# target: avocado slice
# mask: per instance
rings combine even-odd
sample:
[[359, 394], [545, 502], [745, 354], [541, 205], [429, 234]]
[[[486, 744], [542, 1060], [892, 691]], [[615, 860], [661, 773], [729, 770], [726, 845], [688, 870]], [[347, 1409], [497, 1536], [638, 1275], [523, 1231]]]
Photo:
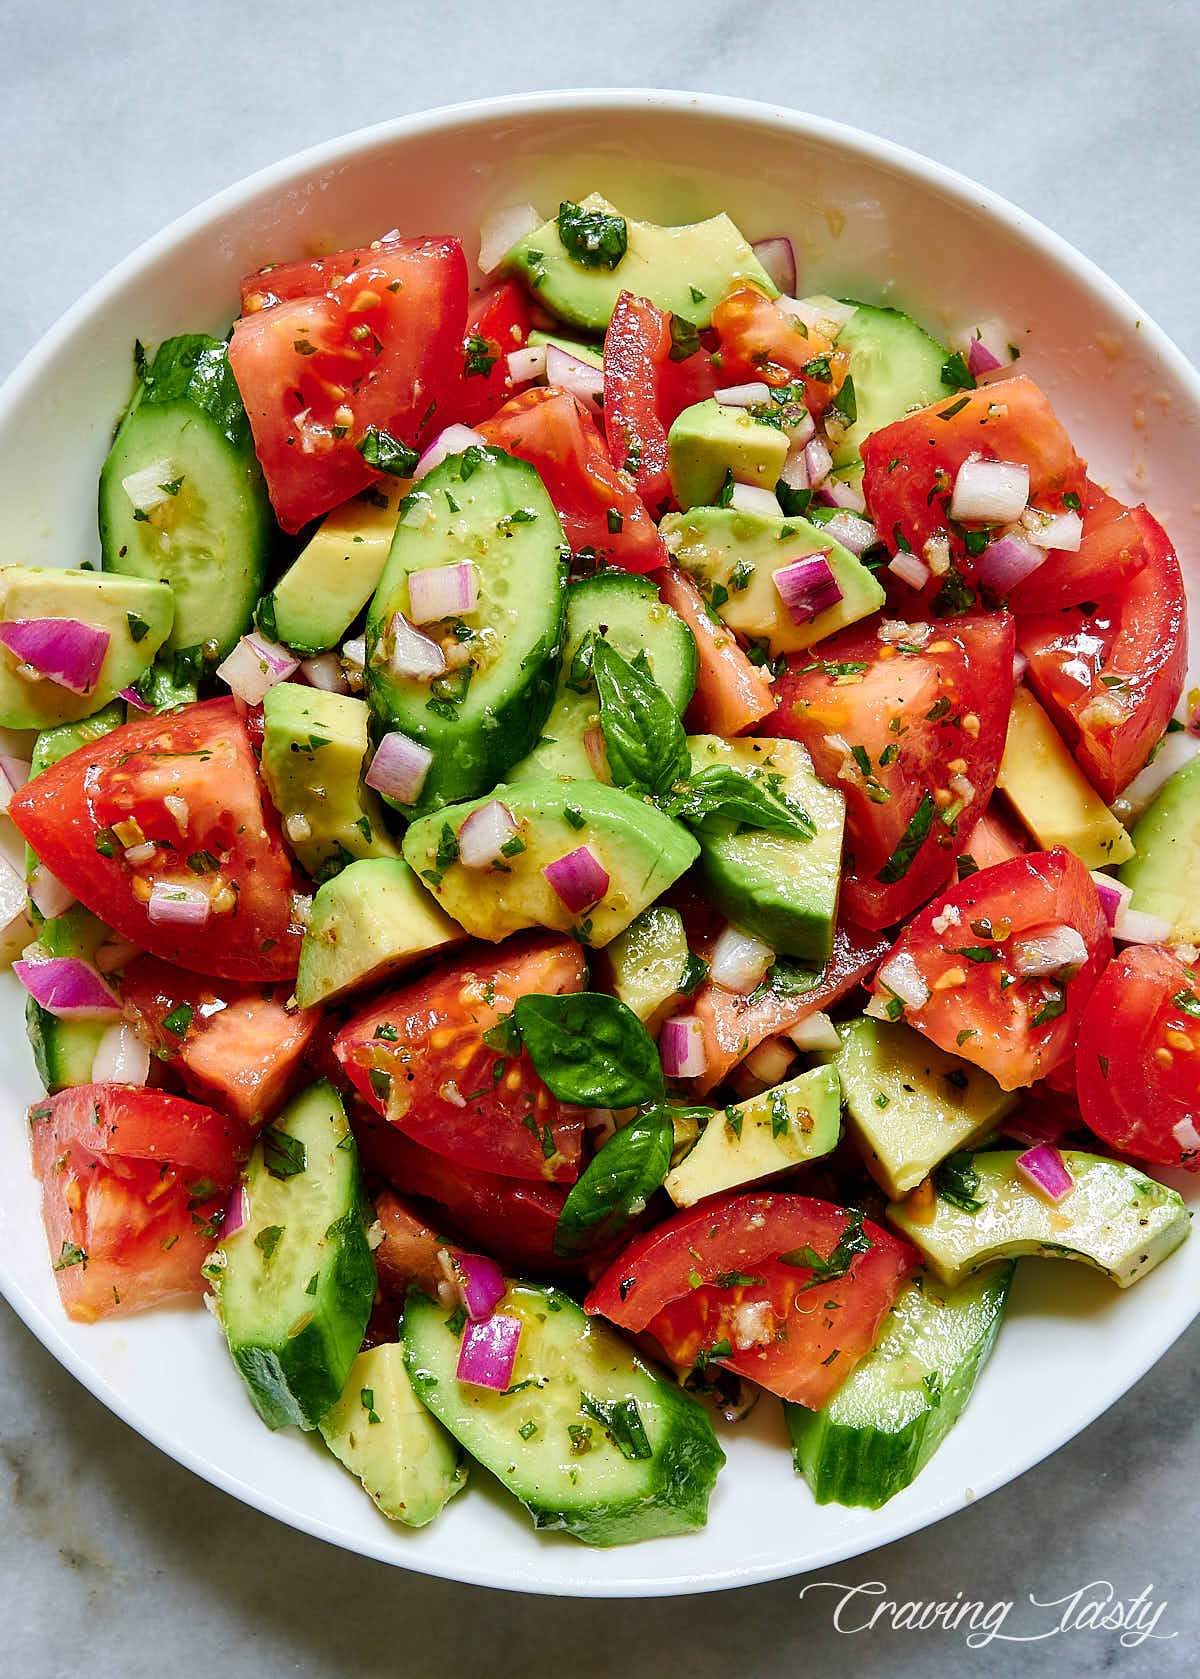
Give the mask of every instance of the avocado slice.
[[[714, 307], [738, 282], [751, 281], [774, 299], [779, 292], [742, 234], [724, 212], [701, 223], [669, 227], [625, 217], [628, 248], [614, 267], [586, 266], [570, 254], [560, 238], [557, 219], [550, 220], [518, 242], [504, 258], [503, 271], [522, 275], [539, 303], [562, 320], [591, 333], [605, 332], [620, 292], [627, 291], [651, 301], [661, 310], [681, 316], [698, 327], [710, 326]], [[581, 210], [617, 217], [622, 213], [596, 192], [581, 200]]]
[[607, 945], [605, 953], [609, 982], [614, 995], [629, 1008], [654, 1034], [673, 1005], [687, 989], [694, 988], [704, 971], [703, 964], [697, 964], [695, 973], [681, 913], [665, 904], [650, 905]]
[[837, 346], [850, 351], [849, 375], [853, 382], [857, 416], [833, 450], [834, 467], [844, 476], [861, 475], [861, 442], [871, 433], [903, 417], [907, 413], [958, 393], [958, 384], [946, 381], [943, 373], [950, 355], [946, 347], [930, 336], [908, 316], [897, 309], [855, 303], [855, 311], [838, 335]]
[[996, 784], [1005, 793], [1037, 841], [1045, 850], [1061, 844], [1069, 848], [1089, 868], [1099, 868], [1126, 861], [1133, 855], [1134, 844], [1084, 776], [1043, 708], [1023, 684], [1014, 691], [1004, 752]]
[[1119, 871], [1120, 878], [1132, 891], [1131, 908], [1162, 918], [1171, 925], [1173, 939], [1189, 943], [1200, 943], [1200, 902], [1195, 885], [1200, 876], [1200, 757], [1194, 757], [1168, 780], [1134, 827], [1132, 838], [1134, 853]]
[[747, 737], [729, 741], [714, 735], [698, 735], [687, 739], [694, 775], [712, 767], [727, 767], [753, 780], [769, 782], [777, 776], [781, 790], [812, 818], [816, 832], [809, 840], [748, 829], [738, 832], [726, 822], [711, 820], [699, 833], [701, 874], [711, 900], [738, 926], [764, 940], [776, 952], [822, 967], [831, 955], [841, 873], [841, 854], [845, 807], [841, 793], [824, 785], [813, 772], [807, 751], [798, 742]]
[[750, 1184], [827, 1155], [836, 1147], [840, 1132], [840, 1090], [836, 1070], [823, 1065], [712, 1116], [694, 1146], [666, 1178], [663, 1186], [677, 1207], [689, 1207], [712, 1194]]
[[170, 633], [175, 611], [173, 593], [166, 583], [116, 574], [11, 565], [0, 568], [0, 620], [10, 622], [39, 619], [74, 619], [108, 632], [110, 638], [95, 686], [88, 694], [78, 694], [49, 680], [22, 677], [20, 661], [5, 647], [0, 647], [0, 727], [42, 729], [87, 718], [110, 703], [121, 689], [135, 684], [149, 668]]
[[1028, 1185], [1016, 1170], [1017, 1150], [977, 1152], [963, 1176], [970, 1183], [969, 1173], [978, 1178], [969, 1193], [982, 1204], [972, 1213], [939, 1194], [932, 1217], [926, 1221], [903, 1201], [888, 1205], [888, 1218], [916, 1246], [939, 1279], [953, 1287], [990, 1262], [1028, 1254], [1080, 1260], [1107, 1274], [1118, 1287], [1128, 1287], [1173, 1252], [1188, 1235], [1189, 1214], [1180, 1194], [1126, 1163], [1076, 1150], [1061, 1151], [1075, 1187], [1058, 1206]]
[[729, 471], [735, 481], [774, 490], [788, 454], [789, 439], [782, 429], [757, 418], [750, 410], [725, 405], [712, 398], [684, 409], [673, 422], [668, 433], [668, 468], [674, 497], [684, 511], [699, 505], [715, 506]]
[[368, 738], [368, 714], [365, 702], [346, 695], [284, 681], [268, 691], [264, 699], [263, 774], [274, 803], [281, 816], [290, 847], [303, 869], [319, 883], [354, 859], [400, 855], [387, 830], [381, 801], [362, 781]]
[[304, 1008], [383, 981], [432, 953], [463, 943], [467, 934], [445, 915], [402, 858], [380, 857], [353, 862], [319, 888], [314, 898], [301, 948], [295, 991], [298, 1007]]
[[[431, 887], [443, 908], [473, 936], [497, 943], [514, 931], [537, 926], [568, 933], [593, 948], [606, 945], [692, 865], [700, 849], [685, 828], [645, 802], [620, 789], [595, 782], [542, 779], [501, 786], [485, 798], [441, 810], [414, 821], [404, 837], [404, 858]], [[496, 799], [503, 802], [519, 829], [503, 861], [486, 870], [465, 867], [458, 859], [458, 832], [471, 813]], [[611, 877], [600, 901], [576, 914], [568, 910], [542, 872], [548, 864], [586, 846]]]
[[938, 1047], [909, 1027], [864, 1016], [840, 1028], [841, 1046], [829, 1056], [840, 1077], [851, 1133], [871, 1174], [890, 1197], [899, 1198], [917, 1186], [949, 1153], [978, 1144], [1016, 1103], [1019, 1093], [1004, 1092], [986, 1072]]
[[256, 615], [264, 634], [305, 655], [335, 648], [375, 591], [386, 563], [396, 525], [403, 487], [393, 481], [354, 498], [329, 513], [269, 594], [259, 602]]
[[[885, 599], [883, 588], [867, 568], [824, 529], [800, 517], [788, 518], [708, 506], [664, 517], [659, 529], [675, 563], [690, 575], [725, 624], [751, 639], [766, 639], [771, 657], [809, 647], [879, 609]], [[843, 599], [803, 624], [796, 624], [784, 606], [773, 580], [775, 571], [813, 553], [825, 556]]]
[[403, 1346], [398, 1343], [384, 1343], [360, 1353], [351, 1366], [342, 1396], [319, 1422], [320, 1434], [332, 1453], [355, 1476], [384, 1515], [411, 1528], [427, 1525], [467, 1482], [467, 1468], [461, 1448], [416, 1396], [405, 1366]]

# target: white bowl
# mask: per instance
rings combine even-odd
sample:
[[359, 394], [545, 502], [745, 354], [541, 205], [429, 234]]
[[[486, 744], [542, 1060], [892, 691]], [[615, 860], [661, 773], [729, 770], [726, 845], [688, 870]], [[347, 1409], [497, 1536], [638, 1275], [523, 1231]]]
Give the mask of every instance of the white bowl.
[[[36, 348], [0, 392], [0, 491], [8, 560], [65, 566], [96, 555], [95, 479], [132, 378], [131, 346], [187, 329], [223, 330], [236, 309], [238, 277], [269, 260], [359, 243], [394, 225], [414, 233], [458, 232], [473, 257], [480, 220], [497, 206], [528, 199], [546, 210], [596, 187], [634, 214], [681, 222], [726, 209], [752, 238], [786, 231], [802, 257], [806, 287], [899, 304], [940, 335], [1000, 315], [1097, 477], [1125, 499], [1144, 499], [1168, 527], [1199, 602], [1200, 508], [1194, 489], [1200, 380], [1173, 345], [1112, 282], [1052, 233], [983, 189], [896, 146], [809, 116], [743, 101], [663, 92], [573, 92], [490, 101], [390, 123], [310, 151], [220, 195], [148, 243], [88, 294]], [[38, 1093], [23, 1032], [15, 980], [4, 979], [0, 1069], [7, 1107], [0, 1130], [0, 1288], [44, 1345], [111, 1409], [178, 1460], [259, 1509], [356, 1552], [447, 1578], [517, 1589], [579, 1595], [650, 1595], [716, 1589], [802, 1572], [869, 1550], [949, 1514], [1029, 1468], [1091, 1422], [1159, 1358], [1200, 1309], [1200, 1242], [1186, 1247], [1127, 1294], [1077, 1265], [1024, 1261], [999, 1343], [963, 1418], [916, 1483], [877, 1513], [817, 1505], [792, 1470], [779, 1405], [765, 1398], [748, 1423], [722, 1430], [727, 1457], [703, 1533], [604, 1552], [532, 1531], [523, 1512], [477, 1471], [472, 1486], [423, 1532], [390, 1526], [320, 1444], [295, 1432], [268, 1433], [251, 1410], [213, 1321], [198, 1305], [87, 1327], [67, 1323], [58, 1304], [27, 1157], [22, 1107]]]

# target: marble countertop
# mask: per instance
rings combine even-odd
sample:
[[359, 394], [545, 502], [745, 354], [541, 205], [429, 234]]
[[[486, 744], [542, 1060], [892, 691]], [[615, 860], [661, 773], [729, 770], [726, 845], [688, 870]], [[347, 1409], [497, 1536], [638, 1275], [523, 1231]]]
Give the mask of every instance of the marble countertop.
[[[6, 7], [0, 129], [6, 164], [0, 193], [6, 307], [0, 320], [0, 375], [94, 279], [173, 217], [228, 183], [318, 139], [423, 107], [497, 93], [577, 84], [688, 87], [788, 102], [899, 140], [986, 183], [1052, 225], [1115, 277], [1195, 361], [1200, 361], [1193, 277], [1200, 270], [1200, 219], [1193, 194], [1200, 130], [1194, 71], [1200, 49], [1200, 8], [1168, 3], [1070, 8], [1053, 0], [1017, 0], [994, 10], [934, 0], [919, 10], [867, 0], [823, 23], [781, 0], [764, 0], [753, 10], [722, 3], [649, 7], [613, 0], [587, 18], [580, 7], [562, 7], [544, 35], [529, 35], [527, 10], [505, 0], [457, 0], [417, 10], [364, 0], [351, 10], [294, 0], [284, 13], [211, 0], [200, 11], [172, 0], [128, 0], [117, 10], [61, 0], [52, 18], [33, 7]], [[1031, 1660], [1022, 1642], [968, 1648], [963, 1630], [858, 1630], [875, 1600], [845, 1605], [831, 1586], [801, 1594], [803, 1580], [706, 1597], [614, 1607], [486, 1592], [404, 1574], [332, 1549], [236, 1504], [131, 1433], [61, 1369], [0, 1302], [0, 1587], [4, 1604], [1, 1670], [21, 1679], [155, 1675], [175, 1660], [225, 1674], [505, 1675], [517, 1668], [595, 1676], [739, 1671], [770, 1679], [832, 1662], [863, 1678], [1023, 1673]], [[1193, 1583], [1200, 1337], [1195, 1328], [1116, 1406], [1042, 1468], [929, 1531], [828, 1571], [846, 1586], [879, 1581], [896, 1603], [973, 1599], [1014, 1605], [1007, 1636], [1039, 1639], [1034, 1661], [1062, 1677], [1130, 1671], [1170, 1677], [1194, 1673], [1200, 1606]], [[1159, 1607], [1151, 1642], [1093, 1627], [1088, 1605], [1107, 1596]]]

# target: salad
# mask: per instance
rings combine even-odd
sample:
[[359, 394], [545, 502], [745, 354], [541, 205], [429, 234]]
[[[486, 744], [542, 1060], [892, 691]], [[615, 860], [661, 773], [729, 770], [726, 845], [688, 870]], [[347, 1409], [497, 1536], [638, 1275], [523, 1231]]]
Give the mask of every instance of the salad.
[[502, 209], [482, 231], [476, 286], [457, 238], [400, 236], [248, 274], [227, 339], [189, 333], [134, 352], [133, 389], [99, 479], [100, 567], [0, 567], [0, 918], [45, 1095], [28, 1112], [50, 1260], [65, 1313], [84, 1323], [203, 1295], [263, 1423], [315, 1431], [392, 1521], [425, 1525], [482, 1467], [547, 1527], [605, 1546], [697, 1529], [725, 1458], [719, 1439], [758, 1403], [784, 1403], [796, 1468], [817, 1500], [877, 1508], [914, 1480], [961, 1413], [1000, 1330], [1016, 1264], [1033, 1256], [1076, 1259], [1129, 1287], [1186, 1239], [1189, 1213], [1162, 1171], [1200, 1169], [1200, 916], [1191, 893], [1200, 792], [1180, 565], [1160, 524], [1097, 485], [1000, 322], [972, 323], [945, 345], [899, 309], [801, 291], [788, 240], [749, 242], [727, 214], [681, 228], [638, 222], [594, 193], [544, 221], [530, 205]]

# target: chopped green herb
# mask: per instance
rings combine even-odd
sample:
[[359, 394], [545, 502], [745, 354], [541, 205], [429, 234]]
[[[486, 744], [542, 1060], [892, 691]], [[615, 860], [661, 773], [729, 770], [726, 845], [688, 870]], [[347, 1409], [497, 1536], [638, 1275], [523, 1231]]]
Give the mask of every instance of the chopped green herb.
[[585, 210], [578, 204], [564, 200], [560, 205], [557, 220], [558, 236], [564, 248], [572, 258], [582, 266], [595, 269], [615, 269], [627, 253], [628, 230], [625, 218], [599, 209]]
[[306, 1170], [307, 1164], [306, 1148], [302, 1140], [294, 1137], [274, 1125], [267, 1125], [261, 1133], [264, 1163], [271, 1176], [281, 1180], [285, 1180]]
[[367, 464], [390, 475], [403, 478], [411, 477], [419, 459], [416, 453], [384, 430], [371, 425], [354, 446]]
[[282, 1237], [284, 1233], [285, 1227], [280, 1225], [270, 1225], [259, 1231], [254, 1238], [254, 1244], [263, 1256], [264, 1262], [268, 1262], [272, 1259]]

